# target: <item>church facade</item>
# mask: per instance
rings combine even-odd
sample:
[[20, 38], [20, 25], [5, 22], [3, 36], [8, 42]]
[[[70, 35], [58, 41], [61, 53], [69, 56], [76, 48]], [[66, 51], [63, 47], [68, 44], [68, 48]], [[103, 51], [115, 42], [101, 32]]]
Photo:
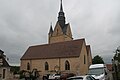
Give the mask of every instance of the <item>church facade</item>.
[[21, 64], [20, 68], [21, 70], [32, 71], [33, 69], [37, 69], [38, 70], [40, 75], [44, 75], [45, 74], [58, 72], [63, 73], [73, 73], [77, 75], [83, 75], [87, 74], [89, 65], [93, 64], [92, 63], [92, 58], [90, 45], [86, 45], [85, 39], [84, 38], [82, 39], [73, 40], [72, 33], [70, 26], [70, 23], [66, 24], [65, 19], [65, 13], [63, 11], [62, 0], [61, 1], [59, 14], [58, 12], [58, 20], [55, 25], [54, 30], [51, 24], [50, 29], [48, 35], [48, 44], [38, 45], [30, 46], [21, 58]]

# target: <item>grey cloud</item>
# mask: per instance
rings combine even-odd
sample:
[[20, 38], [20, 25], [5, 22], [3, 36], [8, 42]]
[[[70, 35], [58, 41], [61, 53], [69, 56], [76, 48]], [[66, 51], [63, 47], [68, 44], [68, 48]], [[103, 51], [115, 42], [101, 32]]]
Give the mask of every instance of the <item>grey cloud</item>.
[[[0, 0], [0, 49], [2, 49], [9, 58], [10, 63], [13, 64], [19, 64], [20, 62], [20, 57], [22, 56], [29, 46], [34, 45], [46, 44], [47, 42], [48, 32], [50, 25], [51, 21], [54, 28], [57, 18], [59, 9], [59, 5], [60, 1], [54, 0], [34, 0], [36, 1], [30, 0]], [[93, 56], [97, 55], [98, 54], [102, 55], [107, 60], [105, 61], [110, 62], [110, 57], [111, 59], [113, 55], [113, 51], [120, 43], [120, 36], [119, 38], [120, 30], [120, 23], [120, 19], [119, 15], [120, 11], [120, 4], [119, 6], [120, 1], [118, 0], [112, 1], [114, 0], [75, 0], [67, 1], [69, 0], [64, 0], [63, 3], [65, 13], [66, 17], [66, 21], [71, 23], [70, 24], [72, 29], [74, 39], [82, 38], [86, 38], [87, 44], [91, 44]]]

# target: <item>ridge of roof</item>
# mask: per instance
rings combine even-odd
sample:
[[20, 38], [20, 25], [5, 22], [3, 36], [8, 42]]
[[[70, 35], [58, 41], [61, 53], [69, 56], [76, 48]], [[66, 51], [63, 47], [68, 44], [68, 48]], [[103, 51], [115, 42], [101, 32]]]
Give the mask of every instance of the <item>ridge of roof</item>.
[[85, 40], [85, 38], [80, 38], [82, 39], [78, 39], [69, 41], [59, 42], [47, 44], [35, 45], [29, 47], [32, 47], [43, 46], [55, 44], [59, 44], [69, 42], [77, 41], [81, 40]]

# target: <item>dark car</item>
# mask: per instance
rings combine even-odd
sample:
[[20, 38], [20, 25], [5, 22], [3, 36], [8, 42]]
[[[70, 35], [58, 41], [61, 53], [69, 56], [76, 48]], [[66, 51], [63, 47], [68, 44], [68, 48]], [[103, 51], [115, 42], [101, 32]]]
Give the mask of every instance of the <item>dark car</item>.
[[46, 74], [43, 76], [43, 80], [48, 80], [50, 74]]
[[67, 78], [75, 76], [75, 74], [71, 73], [62, 73], [60, 77], [60, 80], [66, 80]]

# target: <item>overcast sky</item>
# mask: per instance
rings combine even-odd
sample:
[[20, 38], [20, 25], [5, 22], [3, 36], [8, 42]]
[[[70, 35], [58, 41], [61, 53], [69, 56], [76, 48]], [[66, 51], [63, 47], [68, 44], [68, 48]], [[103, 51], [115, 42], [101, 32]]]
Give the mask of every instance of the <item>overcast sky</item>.
[[[54, 27], [57, 20], [60, 4], [60, 0], [0, 0], [0, 49], [4, 51], [6, 55], [9, 59], [10, 64], [15, 64], [19, 65], [21, 56], [25, 53], [29, 46], [35, 45], [39, 45], [48, 43], [48, 33], [51, 22], [52, 22], [53, 27]], [[113, 53], [118, 46], [120, 46], [120, 0], [63, 0], [63, 6], [66, 18], [66, 23], [70, 23], [73, 35], [73, 38], [76, 39], [84, 38], [86, 39], [86, 43], [91, 45], [92, 53], [93, 56], [98, 55], [102, 56], [106, 63], [110, 63], [114, 53]]]

